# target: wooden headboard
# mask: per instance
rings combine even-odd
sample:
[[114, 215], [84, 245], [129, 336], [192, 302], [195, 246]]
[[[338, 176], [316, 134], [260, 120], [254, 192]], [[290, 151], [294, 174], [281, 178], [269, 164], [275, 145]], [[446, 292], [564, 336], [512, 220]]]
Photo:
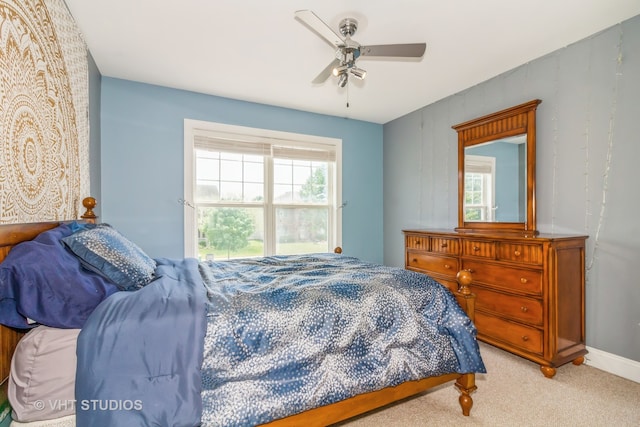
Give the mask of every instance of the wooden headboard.
[[[0, 262], [5, 258], [13, 246], [25, 241], [31, 240], [44, 231], [54, 228], [60, 224], [60, 222], [43, 222], [39, 223], [13, 224], [0, 225]], [[27, 331], [23, 331], [10, 328], [0, 325], [0, 400], [6, 395], [6, 384], [10, 369], [11, 359], [14, 351], [19, 340]], [[95, 222], [96, 217], [92, 209], [96, 206], [96, 202], [94, 198], [88, 197], [83, 200], [83, 204], [86, 210], [81, 219], [87, 222]]]

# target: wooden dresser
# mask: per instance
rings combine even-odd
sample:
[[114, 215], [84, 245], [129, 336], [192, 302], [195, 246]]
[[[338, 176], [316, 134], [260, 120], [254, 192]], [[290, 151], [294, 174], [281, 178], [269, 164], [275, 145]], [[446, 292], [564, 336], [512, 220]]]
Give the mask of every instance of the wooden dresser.
[[584, 253], [586, 236], [544, 235], [529, 237], [484, 233], [480, 234], [438, 230], [405, 230], [405, 268], [427, 274], [453, 290], [457, 289], [456, 274], [461, 270], [469, 270], [473, 279], [470, 289], [476, 296], [475, 322], [480, 340], [536, 362], [545, 376], [551, 379], [555, 374], [555, 368], [568, 362], [581, 365], [587, 352], [585, 345], [584, 299], [585, 271]]

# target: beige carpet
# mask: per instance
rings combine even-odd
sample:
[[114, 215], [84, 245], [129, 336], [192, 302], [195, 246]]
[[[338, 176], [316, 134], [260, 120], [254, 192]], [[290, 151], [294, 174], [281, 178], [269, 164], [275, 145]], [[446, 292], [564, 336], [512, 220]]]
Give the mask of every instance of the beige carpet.
[[458, 402], [458, 391], [451, 385], [444, 385], [424, 394], [341, 424], [346, 427], [379, 426], [557, 426], [640, 426], [640, 384], [605, 372], [586, 365], [576, 366], [570, 363], [559, 368], [554, 379], [547, 379], [540, 373], [538, 365], [481, 342], [480, 348], [488, 373], [476, 375], [477, 391], [472, 395], [474, 402], [470, 417], [462, 416]]

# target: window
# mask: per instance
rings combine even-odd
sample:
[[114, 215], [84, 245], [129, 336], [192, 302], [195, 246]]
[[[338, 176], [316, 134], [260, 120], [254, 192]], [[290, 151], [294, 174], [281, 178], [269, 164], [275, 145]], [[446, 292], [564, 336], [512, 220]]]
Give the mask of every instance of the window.
[[185, 121], [185, 256], [203, 259], [225, 259], [252, 256], [291, 254], [329, 251], [341, 242], [341, 218], [339, 214], [341, 187], [340, 172], [341, 140], [189, 120]]
[[493, 221], [494, 211], [494, 205], [495, 161], [495, 157], [468, 155], [465, 158], [465, 192], [464, 209], [465, 221]]

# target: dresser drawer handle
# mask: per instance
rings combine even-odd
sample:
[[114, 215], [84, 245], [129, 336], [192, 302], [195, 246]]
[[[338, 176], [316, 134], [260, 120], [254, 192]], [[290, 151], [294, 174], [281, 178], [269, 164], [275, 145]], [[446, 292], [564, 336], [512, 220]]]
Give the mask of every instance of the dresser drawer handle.
[[417, 263], [418, 259], [417, 258], [413, 258], [412, 261], [412, 262]]
[[522, 340], [526, 342], [527, 341], [529, 340], [529, 337], [525, 335], [526, 336], [522, 336]]
[[523, 277], [524, 278], [520, 278], [520, 282], [523, 284], [524, 284], [528, 283], [528, 279], [527, 279]]
[[442, 243], [441, 246], [441, 248], [447, 248], [448, 246], [448, 244], [446, 243]]
[[480, 251], [480, 247], [478, 246], [473, 246], [473, 251], [478, 252], [476, 251]]
[[514, 254], [516, 257], [520, 257], [521, 256], [521, 252], [517, 250], [515, 252], [514, 250]]
[[528, 312], [528, 308], [526, 306], [522, 306], [521, 309], [521, 311], [525, 313]]
[[446, 269], [451, 269], [451, 266], [449, 264], [445, 264], [444, 267]]

